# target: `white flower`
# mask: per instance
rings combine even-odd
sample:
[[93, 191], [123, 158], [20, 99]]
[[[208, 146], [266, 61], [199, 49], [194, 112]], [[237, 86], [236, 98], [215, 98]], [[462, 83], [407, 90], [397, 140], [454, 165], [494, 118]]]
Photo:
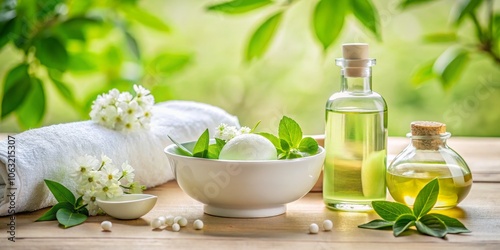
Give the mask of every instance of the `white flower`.
[[125, 188], [128, 189], [127, 193], [133, 193], [131, 194], [139, 193], [143, 193], [141, 192], [147, 188], [143, 185], [141, 185], [137, 182], [131, 182], [128, 187]]
[[136, 96], [139, 98], [141, 98], [150, 94], [150, 91], [144, 88], [143, 86], [139, 85], [134, 85], [133, 88], [136, 93]]
[[252, 131], [251, 130], [249, 127], [243, 126], [245, 127], [241, 127], [239, 130], [239, 134], [241, 135], [242, 134], [248, 134]]
[[101, 174], [97, 171], [89, 171], [87, 175], [79, 182], [77, 192], [81, 194], [87, 191], [88, 190], [93, 190], [98, 189], [101, 185], [101, 181], [100, 183], [101, 178]]
[[75, 171], [70, 175], [78, 182], [82, 181], [82, 179], [86, 178], [90, 171], [96, 170], [98, 166], [99, 162], [95, 157], [89, 155], [85, 155], [78, 158], [77, 159], [75, 163]]
[[221, 123], [216, 129], [216, 133], [214, 137], [225, 141], [227, 142], [232, 139], [236, 136], [240, 134], [240, 131], [234, 126], [229, 126], [226, 124]]
[[[154, 104], [154, 97], [150, 95], [150, 91], [141, 86], [135, 85], [134, 89], [136, 93], [135, 97], [128, 92], [124, 92], [120, 93], [117, 89], [113, 89], [107, 93], [98, 96], [96, 100], [93, 102], [90, 116], [92, 120], [108, 128], [120, 131], [124, 130], [128, 132], [140, 128], [149, 128], [152, 107]], [[146, 120], [142, 118], [146, 116]]]
[[123, 191], [120, 186], [118, 181], [114, 181], [116, 182], [111, 182], [104, 185], [96, 192], [96, 196], [102, 199], [117, 197], [123, 195]]
[[93, 215], [94, 216], [98, 214], [99, 208], [96, 202], [96, 199], [95, 190], [86, 190], [83, 195], [82, 198], [84, 204], [87, 204], [87, 209], [89, 213], [89, 215]]
[[130, 165], [129, 165], [127, 161], [123, 163], [121, 167], [122, 169], [122, 175], [120, 178], [120, 179], [124, 179], [123, 178], [129, 183], [133, 182], [134, 176], [135, 178], [134, 168]]
[[117, 182], [121, 176], [120, 172], [119, 174], [119, 169], [117, 168], [112, 164], [108, 164], [102, 168], [101, 172], [103, 176], [104, 182], [107, 185], [109, 183]]

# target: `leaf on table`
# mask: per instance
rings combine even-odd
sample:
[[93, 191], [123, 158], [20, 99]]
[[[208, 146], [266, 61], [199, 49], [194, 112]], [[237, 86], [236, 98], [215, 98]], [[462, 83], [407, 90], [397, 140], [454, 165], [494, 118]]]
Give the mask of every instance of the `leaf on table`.
[[246, 61], [250, 61], [253, 59], [260, 58], [267, 50], [277, 30], [282, 18], [283, 12], [280, 11], [275, 14], [271, 16], [262, 23], [258, 27], [252, 35], [247, 45], [246, 50], [245, 57]]
[[64, 202], [62, 202], [58, 203], [46, 212], [39, 218], [35, 221], [48, 221], [55, 220], [57, 219], [56, 214], [59, 209], [64, 208], [71, 210], [74, 208], [73, 204], [70, 203], [66, 201]]
[[364, 26], [374, 34], [377, 40], [381, 41], [380, 26], [380, 19], [377, 11], [372, 1], [370, 0], [357, 0], [355, 1], [349, 1], [351, 8], [351, 10], [354, 15], [362, 24]]
[[57, 69], [64, 72], [67, 68], [69, 57], [65, 47], [63, 43], [57, 38], [53, 36], [48, 36], [50, 37], [43, 38], [35, 42], [36, 51], [35, 55], [44, 66], [51, 68]]
[[51, 180], [45, 179], [45, 183], [51, 192], [58, 202], [68, 202], [74, 205], [76, 201], [75, 197], [71, 191], [61, 184], [57, 182]]
[[412, 214], [402, 214], [402, 215], [398, 217], [394, 223], [393, 228], [393, 235], [396, 237], [409, 228], [409, 227], [414, 225], [416, 220], [416, 217]]
[[194, 157], [205, 158], [207, 157], [209, 145], [209, 131], [210, 130], [206, 129], [199, 138], [196, 143], [193, 149], [193, 155]]
[[24, 102], [19, 106], [15, 112], [19, 122], [24, 129], [28, 129], [37, 127], [41, 122], [45, 112], [46, 105], [44, 88], [41, 80], [37, 78], [31, 78], [32, 84], [31, 90], [27, 93]]
[[433, 71], [438, 75], [443, 87], [448, 90], [452, 85], [458, 81], [463, 72], [465, 67], [469, 61], [469, 57], [467, 51], [459, 48], [451, 47], [444, 52], [438, 57], [433, 66]]
[[284, 117], [280, 120], [279, 126], [278, 133], [279, 138], [284, 140], [289, 143], [290, 148], [297, 148], [299, 145], [302, 139], [303, 134], [301, 129], [298, 123], [292, 119], [286, 116], [282, 116]]
[[56, 215], [58, 222], [64, 226], [64, 228], [67, 228], [78, 225], [82, 223], [88, 218], [86, 215], [79, 213], [74, 212], [69, 209], [65, 208], [62, 208], [57, 211]]
[[427, 215], [435, 217], [439, 219], [445, 224], [447, 229], [447, 233], [457, 234], [460, 233], [468, 233], [472, 232], [468, 229], [458, 220], [442, 214], [437, 214], [433, 213]]
[[272, 1], [270, 0], [235, 0], [231, 1], [228, 1], [207, 6], [206, 10], [213, 11], [217, 11], [222, 12], [228, 14], [239, 14], [248, 12], [268, 5], [272, 3]]
[[432, 61], [419, 66], [416, 71], [412, 74], [410, 82], [415, 86], [419, 86], [423, 84], [423, 83], [432, 79], [436, 77], [436, 75], [433, 70], [434, 60]]
[[389, 221], [393, 221], [397, 220], [397, 218], [404, 214], [412, 214], [412, 210], [410, 208], [403, 204], [395, 202], [385, 201], [372, 201], [372, 206], [376, 213], [385, 220]]
[[460, 25], [460, 24], [467, 15], [474, 12], [479, 6], [484, 1], [482, 0], [459, 0], [461, 1], [457, 1], [458, 8], [452, 8], [452, 15], [453, 21], [455, 25]]
[[414, 203], [413, 210], [413, 214], [418, 218], [420, 218], [429, 212], [433, 207], [437, 201], [438, 196], [439, 192], [439, 183], [437, 177], [428, 183], [421, 189], [416, 198]]
[[3, 92], [1, 116], [2, 119], [20, 107], [27, 97], [26, 93], [30, 92], [32, 85], [31, 77], [28, 73], [28, 64], [20, 64], [9, 71], [5, 79]]
[[342, 30], [346, 13], [347, 3], [343, 0], [322, 0], [317, 3], [314, 11], [312, 20], [315, 34], [316, 38], [320, 41], [323, 47], [325, 51], [336, 39], [339, 35]]
[[436, 237], [443, 238], [447, 233], [447, 229], [445, 224], [439, 219], [433, 215], [427, 214], [417, 220], [415, 224], [419, 232]]
[[387, 229], [392, 228], [394, 223], [393, 221], [389, 221], [378, 219], [376, 219], [365, 224], [359, 225], [358, 226], [359, 228], [374, 229]]
[[408, 6], [412, 6], [424, 3], [426, 3], [431, 2], [436, 0], [404, 0], [398, 5], [403, 9], [404, 9], [408, 7]]

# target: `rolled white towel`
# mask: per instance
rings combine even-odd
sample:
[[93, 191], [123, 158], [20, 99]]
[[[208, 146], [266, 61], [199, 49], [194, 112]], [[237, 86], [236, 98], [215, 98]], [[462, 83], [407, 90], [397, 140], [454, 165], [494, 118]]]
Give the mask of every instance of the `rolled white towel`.
[[174, 178], [167, 157], [163, 154], [163, 149], [172, 143], [167, 136], [168, 135], [181, 142], [196, 140], [207, 127], [213, 135], [216, 126], [222, 123], [235, 126], [239, 126], [237, 118], [219, 108], [205, 104], [186, 101], [171, 101], [157, 104], [153, 107], [150, 130], [141, 130], [129, 133], [115, 131], [104, 127], [91, 121], [77, 122], [50, 126], [26, 131], [14, 136], [10, 143], [15, 147], [15, 156], [10, 158], [15, 160], [15, 172], [9, 171], [9, 149], [9, 139], [0, 142], [0, 217], [20, 212], [37, 210], [55, 204], [55, 200], [46, 187], [43, 180], [48, 179], [60, 182], [71, 190], [76, 190], [76, 185], [70, 175], [75, 168], [74, 161], [80, 156], [87, 154], [99, 157], [104, 154], [111, 158], [118, 166], [127, 161], [135, 170], [135, 180], [148, 187], [152, 187], [166, 182]]

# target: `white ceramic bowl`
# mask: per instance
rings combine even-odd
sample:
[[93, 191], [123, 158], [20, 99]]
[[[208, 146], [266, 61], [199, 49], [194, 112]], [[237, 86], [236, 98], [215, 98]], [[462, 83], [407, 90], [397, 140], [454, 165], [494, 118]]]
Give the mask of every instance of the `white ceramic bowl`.
[[[205, 204], [204, 211], [208, 214], [225, 217], [233, 217], [250, 218], [275, 216], [286, 212], [286, 204], [299, 199], [309, 192], [316, 182], [320, 174], [325, 156], [325, 150], [320, 147], [319, 152], [312, 156], [297, 159], [283, 160], [240, 161], [232, 160], [216, 160], [183, 156], [176, 145], [171, 145], [164, 149], [175, 177], [182, 190], [193, 198]], [[191, 143], [184, 144], [188, 149]]]
[[148, 194], [124, 194], [122, 196], [110, 199], [103, 200], [99, 199], [96, 200], [98, 206], [105, 212], [109, 215], [115, 218], [120, 219], [136, 219], [141, 217], [150, 211], [155, 205], [157, 200], [157, 196], [152, 195]]

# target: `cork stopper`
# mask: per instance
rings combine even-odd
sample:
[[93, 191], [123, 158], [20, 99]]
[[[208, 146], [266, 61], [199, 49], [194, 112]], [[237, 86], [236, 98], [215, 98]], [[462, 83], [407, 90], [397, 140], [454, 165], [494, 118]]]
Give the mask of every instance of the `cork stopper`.
[[[446, 133], [446, 124], [438, 122], [430, 121], [415, 121], [411, 123], [411, 133], [413, 137], [417, 137], [412, 140], [413, 144], [417, 149], [430, 150], [436, 150], [439, 146], [443, 144], [442, 140], [439, 136]], [[425, 138], [427, 136], [430, 138]]]
[[343, 59], [349, 61], [344, 70], [344, 75], [347, 77], [366, 77], [369, 75], [369, 71], [367, 68], [367, 62], [369, 58], [369, 48], [368, 44], [364, 43], [349, 43], [347, 44], [343, 44], [342, 47]]
[[350, 43], [346, 44], [343, 44], [342, 46], [343, 58], [346, 59], [368, 59], [369, 57], [369, 48], [368, 44], [364, 43]]

